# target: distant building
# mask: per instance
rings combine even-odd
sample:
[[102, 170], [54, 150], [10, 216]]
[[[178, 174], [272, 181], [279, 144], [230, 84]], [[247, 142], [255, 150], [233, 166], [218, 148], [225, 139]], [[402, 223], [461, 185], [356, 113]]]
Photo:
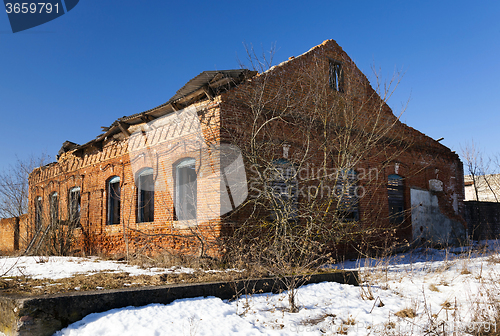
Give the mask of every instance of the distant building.
[[500, 174], [489, 174], [485, 175], [474, 176], [468, 175], [464, 177], [465, 200], [464, 204], [465, 216], [467, 222], [469, 237], [474, 240], [487, 240], [500, 238]]
[[0, 219], [0, 252], [7, 252], [7, 253], [25, 249], [28, 245], [30, 241], [30, 236], [28, 230], [27, 223], [28, 215], [26, 214], [19, 217], [7, 218]]
[[465, 193], [465, 201], [471, 201], [494, 202], [500, 202], [500, 174], [490, 174], [486, 175], [475, 176], [474, 181], [471, 175], [467, 175], [464, 177]]

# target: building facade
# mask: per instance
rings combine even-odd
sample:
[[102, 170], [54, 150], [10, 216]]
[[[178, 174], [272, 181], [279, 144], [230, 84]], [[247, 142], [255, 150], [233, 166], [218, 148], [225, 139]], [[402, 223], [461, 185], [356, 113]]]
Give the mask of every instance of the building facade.
[[[64, 142], [56, 162], [36, 169], [30, 175], [30, 204], [29, 223], [35, 248], [51, 235], [56, 241], [71, 231], [72, 248], [90, 253], [108, 253], [173, 251], [199, 255], [220, 255], [224, 250], [224, 241], [233, 229], [259, 212], [259, 218], [280, 218], [279, 209], [288, 209], [288, 217], [301, 218], [302, 209], [312, 198], [325, 201], [340, 186], [340, 195], [335, 195], [344, 220], [365, 227], [378, 227], [396, 222], [399, 237], [410, 242], [457, 243], [466, 237], [462, 213], [464, 193], [462, 164], [457, 154], [433, 139], [400, 122], [350, 58], [334, 40], [328, 40], [303, 54], [264, 71], [237, 70], [207, 71], [190, 80], [167, 103], [141, 113], [118, 119], [94, 139], [83, 145]], [[263, 181], [254, 180], [267, 165], [287, 176]], [[278, 207], [249, 201], [262, 195], [267, 186], [277, 201]], [[284, 186], [287, 192], [274, 192]]]

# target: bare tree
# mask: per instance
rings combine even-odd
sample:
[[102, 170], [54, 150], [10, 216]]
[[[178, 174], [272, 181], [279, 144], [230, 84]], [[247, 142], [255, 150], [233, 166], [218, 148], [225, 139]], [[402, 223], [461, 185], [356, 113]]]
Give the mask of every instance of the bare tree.
[[495, 173], [499, 166], [498, 163], [498, 157], [493, 159], [485, 156], [474, 141], [467, 143], [461, 148], [461, 155], [465, 162], [466, 174], [470, 175], [476, 201], [490, 201], [499, 202], [500, 181]]
[[28, 182], [28, 177], [34, 168], [42, 166], [47, 163], [49, 159], [47, 155], [42, 154], [41, 156], [37, 157], [32, 156], [27, 159], [20, 159], [18, 158], [16, 162], [0, 173], [0, 217], [5, 218], [14, 217], [18, 217], [28, 212], [28, 196], [29, 191]]
[[[375, 241], [389, 237], [403, 222], [387, 220], [377, 208], [362, 215], [369, 220], [360, 221], [359, 204], [362, 197], [377, 199], [377, 192], [366, 193], [367, 189], [387, 188], [387, 182], [379, 180], [378, 174], [410, 145], [408, 139], [398, 130], [399, 118], [393, 115], [385, 102], [399, 82], [398, 76], [378, 94], [364, 89], [363, 78], [355, 71], [346, 71], [341, 62], [311, 54], [295, 60], [293, 66], [284, 65], [268, 70], [273, 55], [260, 57], [249, 47], [248, 56], [250, 65], [260, 73], [247, 84], [236, 88], [232, 93], [235, 101], [244, 107], [244, 113], [235, 114], [235, 120], [228, 120], [224, 131], [228, 141], [239, 146], [248, 167], [250, 194], [245, 204], [230, 215], [245, 223], [237, 228], [234, 236], [237, 253], [244, 253], [246, 262], [257, 261], [272, 275], [279, 276], [288, 290], [290, 312], [297, 312], [296, 289], [306, 280], [305, 273], [333, 259], [336, 247], [350, 245], [360, 249], [362, 240], [374, 247]], [[367, 170], [370, 162], [378, 162], [371, 175]]]
[[[81, 229], [81, 233], [84, 239], [86, 238], [86, 232], [81, 225], [81, 188], [73, 186], [69, 189], [67, 187], [71, 175], [67, 173], [67, 167], [63, 167], [62, 173], [59, 177], [59, 183], [56, 184], [57, 188], [47, 195], [48, 199], [44, 204], [42, 196], [33, 197], [33, 210], [28, 222], [28, 228], [29, 243], [25, 250], [24, 254], [49, 255], [68, 255], [74, 252], [76, 239], [75, 233], [76, 229]], [[68, 206], [60, 206], [63, 204]]]

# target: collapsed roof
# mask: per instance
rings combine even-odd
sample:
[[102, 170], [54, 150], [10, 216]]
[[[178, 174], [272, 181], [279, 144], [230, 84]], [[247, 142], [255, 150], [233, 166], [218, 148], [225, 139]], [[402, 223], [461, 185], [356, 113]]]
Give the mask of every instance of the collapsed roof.
[[223, 92], [239, 84], [243, 81], [256, 75], [257, 71], [251, 71], [247, 69], [237, 69], [235, 70], [205, 71], [190, 80], [181, 88], [165, 103], [149, 110], [139, 113], [117, 119], [108, 127], [101, 127], [104, 132], [85, 144], [79, 145], [69, 141], [66, 141], [58, 152], [58, 157], [64, 153], [74, 150], [75, 154], [83, 153], [83, 149], [92, 146], [102, 148], [103, 142], [118, 133], [122, 133], [129, 137], [128, 128], [133, 125], [151, 121], [162, 116], [182, 109], [197, 101], [205, 99], [211, 99]]

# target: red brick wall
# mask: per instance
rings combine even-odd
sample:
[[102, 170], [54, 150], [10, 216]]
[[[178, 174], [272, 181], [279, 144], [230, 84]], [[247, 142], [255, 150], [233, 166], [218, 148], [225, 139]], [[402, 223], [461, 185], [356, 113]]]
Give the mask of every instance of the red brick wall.
[[[406, 222], [397, 232], [400, 238], [412, 241], [410, 192], [411, 188], [429, 190], [429, 179], [440, 179], [444, 185], [444, 190], [437, 193], [441, 212], [451, 219], [463, 225], [462, 213], [463, 203], [463, 169], [458, 155], [431, 138], [400, 122], [348, 56], [334, 41], [330, 40], [302, 55], [282, 63], [267, 73], [258, 75], [248, 83], [222, 94], [222, 136], [225, 141], [236, 143], [243, 149], [249, 142], [249, 127], [254, 121], [254, 115], [263, 109], [262, 115], [269, 117], [280, 116], [261, 138], [263, 144], [261, 155], [269, 162], [282, 156], [282, 143], [290, 144], [290, 160], [304, 159], [306, 150], [322, 147], [320, 133], [308, 140], [304, 130], [314, 130], [314, 126], [309, 129], [305, 124], [315, 122], [309, 116], [318, 112], [313, 109], [337, 107], [340, 113], [349, 109], [354, 113], [350, 120], [359, 129], [378, 129], [383, 136], [354, 166], [358, 172], [374, 170], [378, 172], [375, 179], [362, 179], [359, 184], [366, 188], [366, 195], [360, 199], [360, 221], [367, 226], [387, 225], [389, 213], [387, 190], [388, 175], [395, 174], [395, 164], [399, 165], [398, 174], [404, 178], [405, 207], [408, 211]], [[321, 91], [328, 86], [320, 82], [328, 80], [329, 60], [342, 61], [346, 85], [344, 93]], [[323, 160], [320, 149], [316, 155], [313, 150], [306, 162], [313, 167], [320, 167]], [[289, 120], [279, 121], [286, 116], [287, 109], [290, 116]], [[339, 125], [346, 125], [346, 119], [339, 119]], [[293, 113], [302, 113], [303, 121]], [[319, 97], [323, 98], [320, 103], [313, 100]], [[335, 168], [335, 162], [330, 167]]]
[[[89, 147], [80, 157], [71, 152], [62, 155], [57, 163], [37, 169], [30, 176], [30, 222], [34, 221], [34, 198], [41, 195], [44, 205], [43, 212], [47, 216], [49, 195], [56, 190], [60, 195], [59, 213], [62, 220], [68, 217], [67, 202], [69, 189], [78, 185], [81, 189], [81, 215], [82, 231], [78, 235], [78, 248], [90, 253], [124, 253], [127, 246], [130, 252], [149, 253], [165, 249], [194, 254], [204, 253], [214, 255], [224, 247], [219, 244], [222, 232], [239, 217], [221, 219], [211, 215], [210, 205], [218, 206], [218, 181], [200, 180], [198, 187], [200, 197], [206, 197], [199, 200], [199, 225], [184, 228], [174, 217], [172, 183], [173, 164], [187, 155], [183, 150], [171, 152], [171, 147], [181, 140], [194, 140], [190, 134], [172, 140], [169, 132], [160, 127], [148, 135], [150, 153], [154, 153], [154, 158], [139, 155], [140, 151], [129, 155], [129, 150], [138, 146], [133, 139], [107, 139], [101, 149]], [[360, 200], [360, 219], [364, 225], [379, 225], [378, 221], [387, 221], [388, 212], [387, 193], [387, 177], [395, 172], [395, 163], [399, 164], [398, 174], [405, 178], [405, 208], [410, 209], [410, 188], [429, 189], [428, 180], [437, 178], [444, 182], [444, 191], [438, 194], [441, 212], [457, 221], [462, 221], [463, 179], [462, 165], [457, 155], [439, 143], [399, 121], [389, 108], [374, 91], [367, 79], [335, 41], [329, 40], [296, 58], [281, 64], [268, 72], [224, 93], [213, 100], [196, 103], [196, 107], [203, 111], [199, 116], [203, 136], [207, 142], [217, 144], [221, 141], [241, 145], [248, 141], [251, 130], [249, 119], [248, 97], [263, 78], [268, 81], [262, 99], [269, 99], [285, 86], [291, 98], [286, 103], [293, 102], [295, 111], [302, 111], [305, 120], [314, 113], [310, 107], [311, 97], [305, 94], [310, 87], [321, 84], [314, 80], [317, 71], [322, 71], [328, 81], [328, 59], [342, 61], [346, 81], [345, 92], [327, 96], [339, 102], [338, 109], [346, 109], [347, 100], [337, 99], [342, 96], [350, 97], [348, 107], [359, 112], [353, 121], [358, 129], [375, 128], [383, 129], [392, 124], [391, 132], [354, 168], [359, 171], [377, 169], [377, 178], [360, 181], [367, 191], [367, 196]], [[153, 166], [163, 184], [155, 192], [155, 221], [150, 223], [136, 223], [137, 188], [134, 183], [134, 176], [141, 168]], [[275, 122], [271, 140], [276, 144], [271, 154], [280, 157], [283, 140], [290, 144], [290, 157], [304, 152], [304, 135], [300, 125], [291, 125], [286, 122]], [[114, 176], [119, 176], [121, 188], [121, 224], [107, 226], [107, 181]], [[217, 160], [200, 168], [201, 174], [210, 174], [219, 168]], [[267, 108], [279, 110], [290, 108], [283, 100], [273, 100]], [[411, 240], [411, 228], [407, 226], [398, 232], [401, 237]], [[313, 165], [321, 160], [320, 153], [312, 153], [310, 161]], [[375, 110], [380, 111], [379, 118], [373, 118]], [[243, 210], [239, 216], [241, 221], [245, 215]], [[339, 126], [347, 121], [339, 119]]]
[[0, 252], [9, 253], [25, 249], [30, 238], [27, 235], [27, 223], [28, 215], [22, 215], [21, 217], [17, 217], [2, 219], [0, 219]]
[[[149, 135], [149, 141], [154, 141], [155, 145], [148, 147], [148, 151], [143, 152], [135, 147], [134, 140], [109, 141], [105, 143], [101, 151], [94, 148], [87, 149], [81, 158], [71, 154], [65, 154], [53, 165], [35, 170], [30, 176], [30, 218], [34, 222], [35, 214], [34, 198], [41, 196], [43, 200], [43, 219], [49, 221], [49, 197], [54, 191], [59, 193], [59, 219], [68, 220], [68, 191], [73, 187], [81, 187], [81, 233], [78, 233], [78, 248], [88, 253], [125, 253], [127, 245], [130, 252], [150, 253], [164, 248], [198, 255], [204, 248], [204, 253], [217, 254], [216, 242], [221, 221], [209, 214], [210, 210], [200, 206], [198, 210], [199, 225], [195, 227], [185, 227], [185, 223], [174, 220], [174, 214], [172, 192], [172, 170], [174, 163], [185, 157], [194, 156], [181, 150], [171, 151], [169, 146], [173, 135], [172, 129], [168, 130], [163, 127], [159, 127]], [[136, 221], [137, 188], [134, 182], [134, 175], [143, 168], [153, 166], [158, 173], [157, 188], [155, 192], [155, 203], [154, 222], [140, 223]], [[107, 225], [107, 182], [114, 176], [120, 176], [121, 198], [121, 224]], [[202, 129], [205, 139], [210, 142], [218, 142], [218, 113], [218, 101], [200, 103], [198, 107], [203, 110]], [[209, 194], [214, 188], [208, 180], [198, 181], [199, 204], [208, 204], [200, 199], [201, 195], [214, 198]], [[190, 134], [176, 138], [175, 142], [189, 141], [193, 142], [196, 135]], [[205, 166], [199, 167], [202, 174], [208, 175], [214, 167]], [[148, 155], [154, 152], [156, 158], [152, 161], [147, 159]], [[131, 155], [128, 151], [134, 149]]]

